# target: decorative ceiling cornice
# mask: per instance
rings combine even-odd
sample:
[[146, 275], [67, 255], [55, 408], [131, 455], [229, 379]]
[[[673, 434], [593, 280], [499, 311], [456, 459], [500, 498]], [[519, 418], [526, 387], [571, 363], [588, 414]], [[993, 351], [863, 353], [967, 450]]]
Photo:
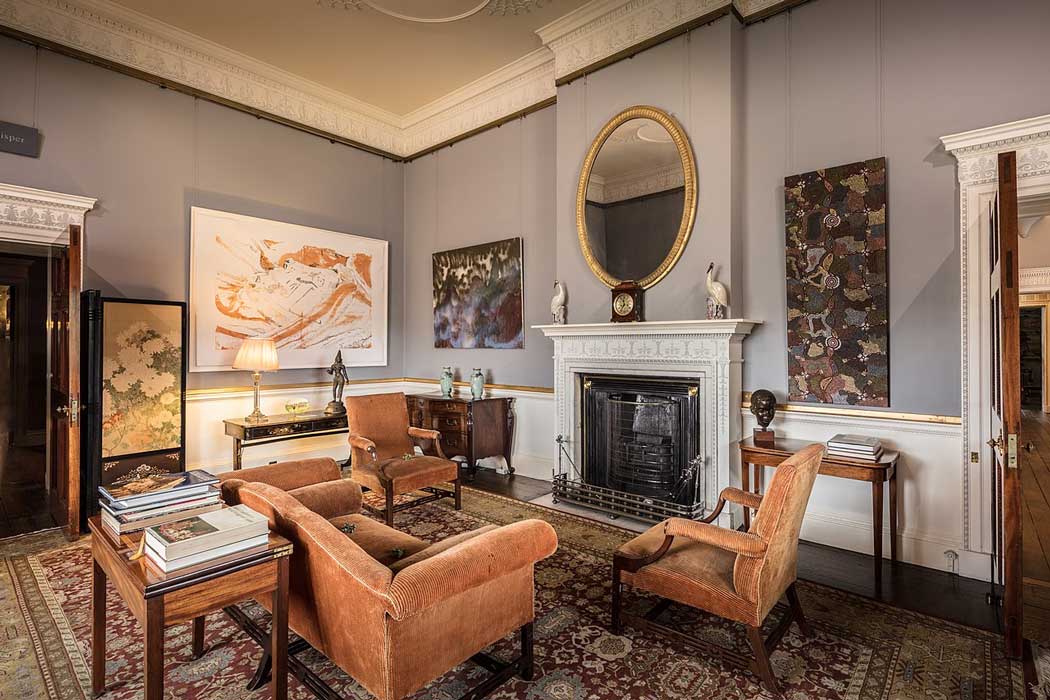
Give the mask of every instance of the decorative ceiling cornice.
[[139, 77], [399, 160], [409, 159], [555, 101], [557, 83], [576, 72], [587, 72], [656, 41], [732, 12], [745, 21], [782, 11], [806, 0], [594, 0], [537, 31], [545, 46], [405, 116], [397, 115], [107, 0], [0, 0], [0, 32]]

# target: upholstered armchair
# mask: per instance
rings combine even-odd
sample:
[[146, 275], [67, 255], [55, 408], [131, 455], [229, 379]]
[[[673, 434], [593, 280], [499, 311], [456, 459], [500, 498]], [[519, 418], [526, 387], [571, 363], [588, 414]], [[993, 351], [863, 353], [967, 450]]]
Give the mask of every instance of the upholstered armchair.
[[[289, 671], [320, 697], [338, 698], [296, 654], [312, 646], [381, 700], [399, 700], [469, 659], [491, 671], [488, 677], [466, 693], [463, 698], [481, 698], [516, 674], [528, 680], [533, 674], [534, 564], [555, 552], [558, 540], [552, 526], [540, 520], [528, 520], [501, 527], [487, 526], [431, 545], [357, 513], [328, 519], [311, 508], [320, 504], [348, 506], [360, 501], [360, 490], [353, 481], [325, 482], [309, 488], [309, 502], [299, 500], [303, 487], [286, 491], [259, 481], [247, 482], [234, 477], [223, 484], [229, 498], [268, 516], [271, 528], [294, 543], [290, 576], [289, 627], [300, 637], [289, 645]], [[521, 654], [507, 663], [480, 652], [516, 630], [520, 636]], [[231, 612], [253, 638], [265, 645], [266, 635], [243, 614]], [[249, 688], [262, 686], [270, 669], [266, 657]], [[319, 495], [316, 491], [358, 489], [356, 499], [337, 494]], [[258, 602], [272, 609], [267, 596]]]
[[[780, 464], [764, 496], [730, 488], [724, 489], [713, 512], [701, 522], [671, 517], [620, 547], [614, 556], [612, 602], [612, 628], [619, 635], [624, 619], [644, 628], [653, 628], [734, 663], [741, 661], [739, 655], [705, 641], [688, 637], [654, 622], [673, 600], [743, 624], [755, 657], [745, 663], [771, 692], [779, 694], [769, 657], [794, 620], [806, 637], [810, 634], [795, 587], [799, 533], [812, 488], [824, 451], [824, 446], [814, 443]], [[663, 599], [642, 618], [621, 612], [623, 584], [658, 595]], [[749, 532], [725, 529], [712, 524], [729, 501], [757, 511]], [[761, 636], [762, 623], [785, 593], [790, 608], [768, 638]]]
[[[445, 458], [440, 443], [440, 432], [410, 426], [406, 398], [403, 392], [345, 397], [347, 413], [353, 478], [368, 489], [384, 496], [385, 509], [375, 508], [366, 503], [364, 507], [384, 517], [387, 524], [393, 527], [394, 513], [403, 509], [446, 497], [454, 497], [455, 509], [461, 509], [461, 489], [458, 464]], [[418, 456], [414, 454], [415, 440], [431, 441], [438, 456]], [[414, 491], [426, 491], [429, 495], [395, 507], [395, 496]], [[435, 486], [450, 481], [454, 487], [452, 491]]]

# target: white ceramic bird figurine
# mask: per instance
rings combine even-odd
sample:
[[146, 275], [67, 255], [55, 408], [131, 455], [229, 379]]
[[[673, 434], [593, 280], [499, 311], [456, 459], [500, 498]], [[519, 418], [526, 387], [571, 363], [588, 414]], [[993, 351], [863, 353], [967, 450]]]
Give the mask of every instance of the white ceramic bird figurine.
[[565, 288], [561, 282], [556, 280], [554, 283], [555, 292], [550, 307], [554, 324], [563, 326], [566, 322], [566, 302], [567, 296]]
[[706, 287], [708, 295], [708, 319], [719, 319], [724, 318], [728, 301], [728, 293], [726, 288], [721, 282], [714, 280], [713, 272], [715, 263], [711, 262], [707, 271], [706, 283]]

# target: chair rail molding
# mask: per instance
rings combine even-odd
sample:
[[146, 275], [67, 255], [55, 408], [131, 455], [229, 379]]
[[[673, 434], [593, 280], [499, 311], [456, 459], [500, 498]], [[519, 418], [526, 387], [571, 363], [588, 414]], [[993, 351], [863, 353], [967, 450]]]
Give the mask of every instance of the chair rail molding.
[[83, 225], [85, 214], [93, 208], [97, 200], [93, 198], [66, 194], [9, 184], [0, 183], [0, 239], [36, 244], [68, 244], [68, 226], [73, 225]]
[[[963, 528], [963, 544], [970, 551], [991, 552], [990, 512], [992, 487], [985, 443], [991, 437], [988, 433], [990, 338], [982, 320], [990, 313], [988, 267], [987, 213], [997, 191], [997, 155], [1002, 152], [1017, 151], [1018, 196], [1026, 198], [1042, 197], [1050, 193], [1050, 114], [944, 136], [941, 141], [946, 151], [956, 158], [959, 189], [959, 221], [961, 308], [961, 369]], [[978, 455], [978, 462], [971, 461], [971, 454]]]

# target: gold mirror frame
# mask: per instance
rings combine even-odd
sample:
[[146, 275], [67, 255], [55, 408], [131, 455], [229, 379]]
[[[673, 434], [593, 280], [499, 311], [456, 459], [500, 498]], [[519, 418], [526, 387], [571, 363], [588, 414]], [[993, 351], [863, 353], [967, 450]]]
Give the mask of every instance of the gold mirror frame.
[[696, 165], [693, 151], [682, 127], [670, 114], [656, 107], [641, 105], [625, 109], [609, 120], [594, 139], [588, 151], [581, 170], [576, 201], [576, 224], [580, 248], [592, 273], [611, 289], [623, 281], [609, 274], [595, 258], [588, 239], [585, 216], [587, 186], [594, 163], [604, 143], [619, 126], [628, 121], [636, 119], [650, 119], [657, 122], [667, 130], [676, 146], [682, 162], [684, 177], [684, 196], [683, 213], [678, 233], [671, 249], [658, 267], [646, 277], [636, 281], [643, 288], [652, 287], [666, 276], [678, 261], [691, 234], [695, 220], [697, 195], [696, 186]]

